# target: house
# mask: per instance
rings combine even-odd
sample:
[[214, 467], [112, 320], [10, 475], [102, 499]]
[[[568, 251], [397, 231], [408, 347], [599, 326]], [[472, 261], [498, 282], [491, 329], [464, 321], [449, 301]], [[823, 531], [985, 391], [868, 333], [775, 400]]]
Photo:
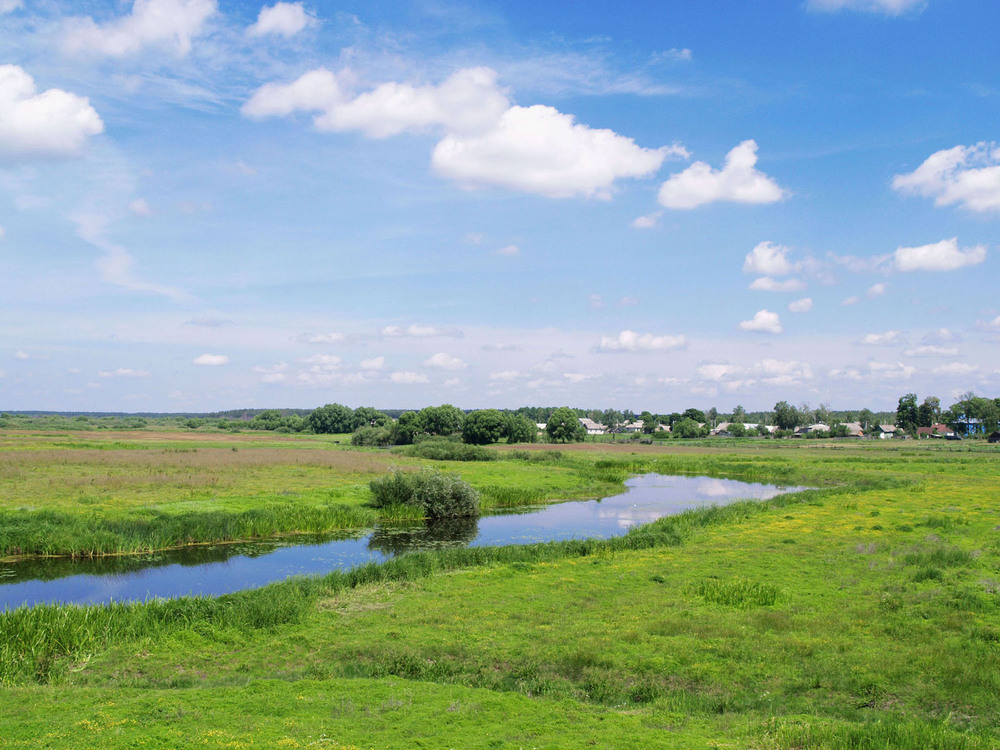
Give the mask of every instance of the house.
[[891, 439], [897, 437], [899, 432], [898, 428], [894, 425], [881, 424], [876, 426], [873, 434], [880, 439]]
[[584, 426], [588, 435], [602, 435], [607, 433], [607, 427], [588, 418], [579, 418], [579, 422]]
[[929, 427], [917, 427], [917, 438], [948, 438], [954, 436], [956, 432], [944, 424], [935, 424]]
[[830, 432], [830, 427], [823, 423], [816, 423], [811, 425], [801, 426], [796, 429], [793, 437], [803, 437], [809, 434], [825, 432]]
[[847, 437], [863, 438], [865, 434], [859, 422], [852, 422], [844, 424], [848, 431]]

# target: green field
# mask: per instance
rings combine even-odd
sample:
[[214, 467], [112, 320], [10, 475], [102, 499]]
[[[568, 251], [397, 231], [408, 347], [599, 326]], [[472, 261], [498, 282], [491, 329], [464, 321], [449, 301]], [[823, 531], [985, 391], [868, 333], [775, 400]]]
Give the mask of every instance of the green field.
[[[818, 490], [661, 520], [615, 540], [421, 553], [323, 578], [299, 579], [215, 599], [193, 599], [104, 607], [38, 607], [0, 615], [0, 748], [42, 747], [425, 748], [996, 748], [1000, 742], [1000, 451], [978, 444], [735, 441], [726, 443], [634, 447], [582, 446], [555, 457], [444, 464], [473, 484], [558, 499], [599, 494], [636, 472], [687, 473], [811, 485]], [[313, 437], [223, 436], [200, 443], [197, 435], [134, 434], [91, 438], [3, 434], [3, 518], [56, 512], [75, 529], [103, 519], [136, 519], [151, 511], [194, 518], [208, 507], [235, 517], [265, 503], [289, 509], [341, 504], [363, 512], [367, 480], [392, 465], [419, 465], [419, 461], [380, 452], [355, 452]]]

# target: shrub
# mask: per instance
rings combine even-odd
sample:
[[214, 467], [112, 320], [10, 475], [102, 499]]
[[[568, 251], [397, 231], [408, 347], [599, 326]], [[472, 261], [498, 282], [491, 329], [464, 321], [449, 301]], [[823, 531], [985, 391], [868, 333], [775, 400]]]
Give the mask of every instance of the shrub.
[[498, 453], [480, 446], [470, 445], [444, 438], [429, 438], [399, 451], [410, 456], [439, 461], [489, 461], [496, 460], [500, 457]]
[[392, 437], [390, 430], [383, 427], [366, 426], [360, 427], [352, 434], [351, 443], [356, 446], [373, 446], [382, 447], [390, 444]]
[[473, 487], [456, 475], [446, 474], [425, 467], [420, 472], [406, 473], [398, 470], [370, 481], [372, 504], [376, 509], [399, 504], [420, 507], [428, 518], [468, 517], [477, 515], [479, 508], [479, 494]]

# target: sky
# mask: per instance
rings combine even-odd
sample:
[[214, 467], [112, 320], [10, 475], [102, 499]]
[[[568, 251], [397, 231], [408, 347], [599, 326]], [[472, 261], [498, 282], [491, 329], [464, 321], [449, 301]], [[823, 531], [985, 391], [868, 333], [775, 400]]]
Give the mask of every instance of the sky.
[[994, 0], [680, 0], [626, 3], [423, 0], [252, 3], [223, 0], [0, 0], [0, 409], [192, 412], [254, 407], [312, 408], [328, 402], [404, 409], [448, 402], [464, 408], [567, 405], [665, 413], [695, 407], [770, 409], [779, 400], [838, 409], [893, 409], [902, 393], [938, 396], [946, 406], [968, 391], [990, 396], [1000, 393], [1000, 54], [994, 37], [1000, 10]]

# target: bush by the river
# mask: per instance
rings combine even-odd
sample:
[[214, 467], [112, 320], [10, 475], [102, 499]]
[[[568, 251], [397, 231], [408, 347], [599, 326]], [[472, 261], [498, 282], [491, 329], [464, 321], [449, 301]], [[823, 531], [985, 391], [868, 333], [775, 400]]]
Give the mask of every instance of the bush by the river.
[[491, 461], [500, 458], [498, 453], [483, 447], [455, 441], [445, 438], [432, 437], [423, 440], [413, 445], [399, 450], [399, 452], [409, 456], [438, 461]]
[[464, 517], [477, 515], [479, 511], [479, 492], [456, 475], [446, 474], [430, 468], [424, 468], [417, 472], [405, 472], [398, 470], [372, 480], [369, 485], [372, 495], [371, 503], [376, 509], [400, 505], [419, 507], [428, 518]]

